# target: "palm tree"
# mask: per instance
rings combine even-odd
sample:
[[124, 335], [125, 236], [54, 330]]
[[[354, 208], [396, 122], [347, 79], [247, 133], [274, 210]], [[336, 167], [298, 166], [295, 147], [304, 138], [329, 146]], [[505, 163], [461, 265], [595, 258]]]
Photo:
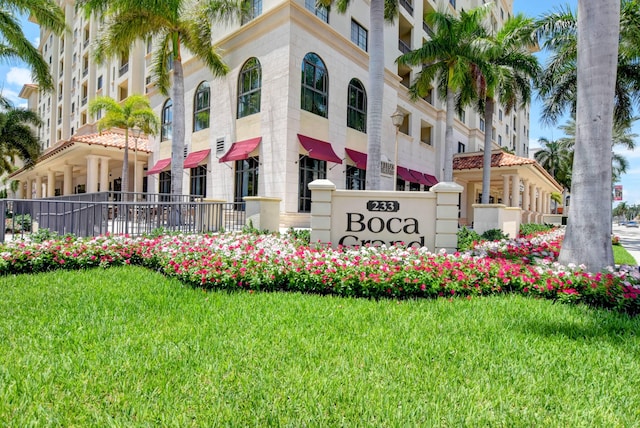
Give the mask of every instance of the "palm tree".
[[489, 3], [469, 11], [461, 11], [458, 18], [447, 11], [433, 11], [426, 14], [424, 20], [433, 30], [432, 37], [419, 48], [400, 56], [396, 62], [412, 66], [423, 65], [422, 69], [412, 84], [410, 89], [413, 99], [426, 95], [434, 79], [438, 80], [439, 92], [446, 101], [446, 121], [443, 181], [453, 181], [453, 131], [454, 111], [459, 111], [479, 96], [480, 89], [484, 86], [482, 80], [488, 73], [488, 66], [486, 62], [487, 34], [482, 21], [493, 5]]
[[559, 259], [561, 263], [583, 264], [591, 271], [601, 270], [614, 264], [610, 235], [611, 231], [611, 139], [613, 132], [614, 102], [620, 29], [620, 0], [579, 0], [578, 7], [577, 46], [577, 71], [576, 136], [572, 180], [572, 207]]
[[[577, 78], [577, 16], [568, 6], [541, 17], [537, 23], [539, 37], [544, 41], [543, 47], [551, 51], [551, 55], [536, 84], [540, 97], [543, 102], [542, 120], [553, 125], [568, 109], [575, 118], [576, 108]], [[622, 0], [620, 27], [620, 47], [618, 52], [617, 71], [614, 97], [615, 101], [614, 122], [623, 122], [631, 120], [634, 102], [640, 102], [640, 0]]]
[[570, 188], [570, 173], [572, 160], [571, 152], [567, 147], [566, 141], [558, 140], [550, 140], [542, 136], [538, 141], [542, 148], [534, 153], [534, 158], [552, 177], [566, 188]]
[[78, 0], [77, 5], [83, 8], [88, 17], [92, 12], [101, 14], [105, 20], [105, 26], [99, 34], [94, 51], [95, 58], [99, 63], [110, 57], [116, 56], [128, 51], [133, 43], [153, 35], [154, 43], [152, 74], [160, 93], [166, 96], [170, 95], [173, 105], [174, 117], [171, 147], [171, 195], [176, 196], [182, 194], [183, 182], [183, 153], [185, 142], [185, 125], [184, 76], [182, 60], [183, 45], [197, 58], [202, 61], [216, 78], [227, 74], [228, 68], [216, 46], [212, 45], [212, 23], [228, 22], [242, 15], [241, 3], [230, 0], [209, 0], [195, 2], [191, 0], [165, 0], [161, 1], [141, 0]]
[[484, 141], [482, 199], [481, 203], [485, 204], [489, 203], [490, 192], [492, 133], [492, 126], [496, 100], [500, 102], [504, 107], [506, 114], [518, 106], [524, 108], [531, 98], [531, 80], [541, 72], [536, 58], [531, 52], [531, 48], [536, 45], [534, 21], [520, 14], [508, 20], [494, 38], [490, 40], [492, 45], [489, 51], [487, 60], [491, 65], [489, 72], [485, 77], [485, 97], [480, 99], [480, 110], [484, 109], [485, 130]]
[[159, 119], [152, 109], [148, 100], [144, 95], [133, 94], [126, 98], [121, 104], [109, 97], [104, 96], [96, 98], [89, 103], [89, 111], [93, 116], [102, 110], [106, 113], [97, 123], [99, 131], [110, 128], [119, 128], [124, 130], [125, 140], [122, 173], [122, 190], [125, 194], [129, 191], [128, 184], [128, 180], [129, 172], [128, 168], [129, 138], [129, 129], [138, 128], [147, 135], [156, 135], [159, 125]]
[[42, 90], [53, 90], [53, 81], [50, 74], [49, 66], [35, 46], [28, 40], [23, 31], [20, 22], [15, 18], [19, 15], [31, 15], [41, 27], [52, 30], [55, 34], [60, 35], [66, 29], [64, 12], [54, 0], [7, 0], [2, 2], [0, 10], [0, 34], [2, 38], [0, 45], [0, 59], [7, 61], [17, 59], [23, 61], [31, 70], [37, 83]]
[[26, 166], [33, 165], [40, 155], [41, 149], [39, 141], [33, 130], [33, 126], [37, 126], [42, 123], [37, 113], [30, 110], [12, 107], [6, 110], [0, 111], [0, 174], [12, 172], [15, 168], [15, 159], [18, 158], [22, 160]]
[[[382, 129], [383, 118], [382, 113], [384, 86], [384, 21], [392, 22], [398, 11], [398, 0], [370, 0], [370, 19], [369, 62], [369, 81], [367, 121], [367, 161], [366, 188], [370, 190], [381, 190], [381, 163]], [[351, 0], [319, 0], [319, 3], [329, 7], [334, 2], [339, 12], [344, 14]], [[396, 183], [392, 183], [393, 189]]]

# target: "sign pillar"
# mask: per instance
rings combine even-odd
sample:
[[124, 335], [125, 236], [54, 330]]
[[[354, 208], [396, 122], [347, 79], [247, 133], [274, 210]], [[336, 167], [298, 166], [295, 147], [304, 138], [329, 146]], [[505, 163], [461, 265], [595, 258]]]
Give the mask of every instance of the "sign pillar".
[[435, 250], [438, 251], [443, 249], [450, 253], [457, 251], [458, 214], [459, 208], [459, 197], [463, 190], [463, 187], [453, 182], [441, 182], [430, 188], [430, 191], [436, 193], [437, 197], [435, 235]]
[[315, 180], [308, 185], [312, 195], [311, 208], [311, 236], [310, 240], [311, 244], [319, 243], [327, 245], [331, 244], [331, 223], [332, 201], [332, 195], [336, 188], [335, 184], [328, 180], [324, 179]]

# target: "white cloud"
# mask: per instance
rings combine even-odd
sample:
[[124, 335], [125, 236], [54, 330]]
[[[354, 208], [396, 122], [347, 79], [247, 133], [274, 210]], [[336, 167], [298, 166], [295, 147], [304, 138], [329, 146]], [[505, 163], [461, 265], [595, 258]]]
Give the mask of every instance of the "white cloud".
[[15, 105], [21, 104], [25, 102], [25, 100], [19, 97], [19, 92], [9, 89], [5, 88], [0, 90], [0, 95], [1, 95], [6, 98], [10, 101]]
[[6, 75], [6, 83], [17, 86], [21, 88], [24, 84], [32, 83], [31, 72], [29, 69], [25, 68], [12, 67]]

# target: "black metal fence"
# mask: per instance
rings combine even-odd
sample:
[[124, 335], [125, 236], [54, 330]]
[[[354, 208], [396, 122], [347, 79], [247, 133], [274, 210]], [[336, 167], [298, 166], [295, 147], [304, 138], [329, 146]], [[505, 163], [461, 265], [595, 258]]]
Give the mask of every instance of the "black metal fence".
[[22, 236], [36, 229], [47, 229], [60, 235], [71, 234], [82, 237], [96, 236], [108, 233], [113, 234], [127, 234], [133, 236], [148, 234], [158, 229], [191, 233], [217, 232], [224, 230], [241, 230], [245, 223], [244, 203], [230, 203], [204, 200], [200, 197], [183, 195], [173, 197], [163, 194], [138, 194], [115, 192], [94, 193], [42, 199], [0, 199], [0, 219], [4, 225], [0, 230], [0, 243], [8, 238], [7, 234]]

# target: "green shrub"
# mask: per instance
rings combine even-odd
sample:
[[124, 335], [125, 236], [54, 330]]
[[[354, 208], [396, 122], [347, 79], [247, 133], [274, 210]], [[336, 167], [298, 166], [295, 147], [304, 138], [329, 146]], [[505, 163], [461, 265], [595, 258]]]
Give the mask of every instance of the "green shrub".
[[501, 229], [489, 229], [482, 233], [481, 238], [483, 240], [492, 241], [496, 241], [509, 238], [509, 235], [504, 233]]
[[527, 236], [539, 233], [546, 232], [555, 228], [557, 226], [549, 224], [544, 224], [529, 223], [525, 224], [521, 224], [519, 230], [519, 236]]
[[302, 245], [309, 246], [311, 240], [310, 233], [310, 229], [295, 229], [291, 227], [287, 230], [286, 234], [291, 240], [298, 241]]
[[458, 230], [457, 236], [458, 240], [458, 251], [464, 251], [469, 250], [473, 248], [474, 242], [477, 242], [481, 240], [481, 236], [473, 230], [466, 227], [462, 227], [462, 228]]
[[30, 234], [30, 238], [32, 242], [41, 243], [50, 240], [58, 238], [59, 236], [56, 232], [46, 228], [40, 228], [37, 232]]

